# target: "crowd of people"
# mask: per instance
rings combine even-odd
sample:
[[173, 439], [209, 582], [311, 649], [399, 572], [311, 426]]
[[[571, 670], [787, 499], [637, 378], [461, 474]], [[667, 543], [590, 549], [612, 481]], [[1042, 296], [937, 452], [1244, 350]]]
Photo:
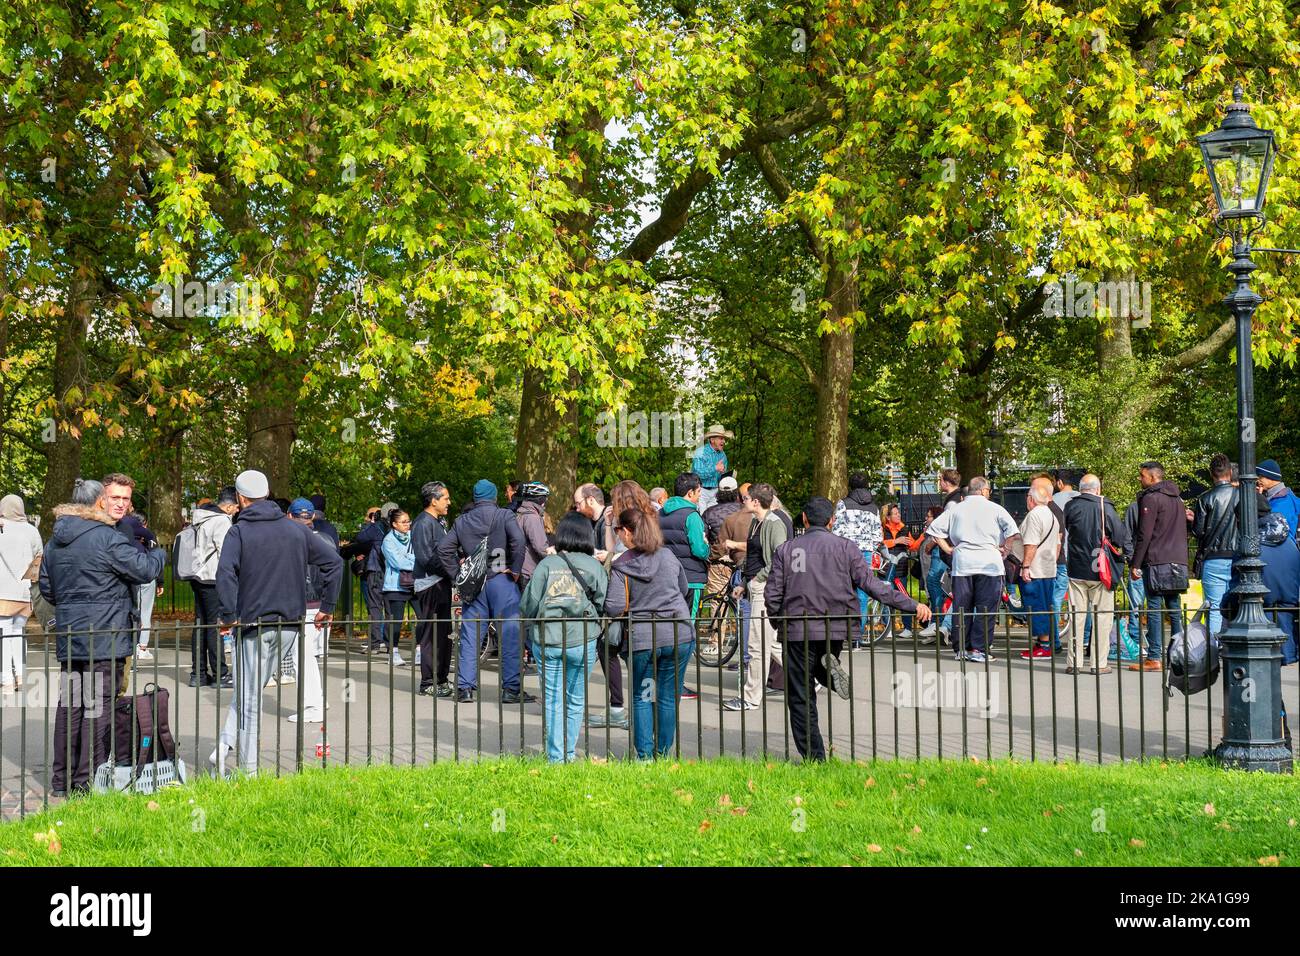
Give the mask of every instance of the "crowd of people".
[[[348, 567], [359, 578], [371, 621], [363, 650], [407, 667], [398, 647], [411, 614], [420, 695], [475, 702], [481, 649], [491, 633], [497, 641], [501, 704], [538, 703], [523, 687], [526, 672], [539, 672], [549, 760], [573, 760], [583, 724], [629, 729], [640, 758], [667, 754], [674, 744], [679, 701], [699, 696], [684, 681], [697, 636], [695, 622], [705, 595], [734, 597], [740, 632], [739, 692], [722, 703], [728, 711], [757, 711], [766, 698], [784, 696], [797, 749], [806, 759], [824, 759], [815, 689], [850, 696], [841, 652], [875, 640], [868, 606], [890, 608], [893, 636], [927, 645], [941, 639], [962, 661], [994, 661], [993, 625], [1004, 604], [1029, 627], [1029, 660], [1065, 653], [1065, 674], [1107, 674], [1116, 651], [1115, 591], [1126, 589], [1132, 633], [1146, 610], [1146, 644], [1131, 669], [1160, 671], [1165, 628], [1177, 636], [1189, 577], [1200, 578], [1212, 633], [1228, 618], [1240, 490], [1235, 466], [1221, 453], [1209, 462], [1214, 484], [1189, 506], [1158, 461], [1141, 464], [1142, 491], [1121, 515], [1095, 474], [1063, 471], [1033, 477], [1020, 523], [991, 497], [991, 481], [946, 469], [938, 476], [942, 499], [910, 530], [897, 503], [878, 505], [866, 473], [854, 473], [839, 502], [814, 495], [797, 510], [786, 508], [769, 482], [738, 483], [724, 452], [730, 433], [715, 425], [671, 491], [622, 480], [609, 491], [582, 483], [558, 523], [547, 513], [551, 490], [538, 480], [509, 482], [502, 505], [496, 484], [483, 478], [450, 524], [451, 494], [443, 482], [425, 483], [414, 516], [392, 502], [370, 509], [358, 533], [344, 542], [325, 515], [325, 498], [272, 499], [266, 475], [250, 470], [196, 506], [172, 548], [173, 574], [193, 589], [195, 613], [189, 684], [235, 690], [211, 763], [223, 769], [233, 750], [243, 771], [256, 771], [262, 687], [301, 679], [301, 711], [289, 719], [322, 722], [325, 705], [319, 662]], [[166, 555], [133, 507], [134, 481], [112, 473], [100, 481], [78, 480], [44, 547], [16, 495], [0, 499], [0, 682], [10, 689], [23, 681], [23, 628], [33, 609], [32, 581], [52, 610], [57, 657], [65, 677], [56, 714], [52, 787], [56, 794], [82, 790], [109, 752], [110, 720], [100, 720], [91, 740], [87, 707], [123, 694], [130, 662], [149, 658], [149, 613], [165, 573]], [[1280, 607], [1286, 664], [1297, 662], [1295, 605], [1300, 604], [1300, 552], [1295, 543], [1300, 504], [1269, 459], [1259, 465], [1256, 497], [1269, 606]], [[588, 712], [588, 675], [599, 664], [608, 697]], [[1188, 568], [1189, 535], [1197, 541], [1196, 561]], [[911, 578], [927, 602], [910, 596]]]

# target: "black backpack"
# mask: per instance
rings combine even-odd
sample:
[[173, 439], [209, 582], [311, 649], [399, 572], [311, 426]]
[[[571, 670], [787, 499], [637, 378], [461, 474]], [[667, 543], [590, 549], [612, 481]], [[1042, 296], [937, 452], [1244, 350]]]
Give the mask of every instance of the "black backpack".
[[1220, 669], [1220, 654], [1221, 648], [1217, 635], [1210, 635], [1204, 622], [1205, 610], [1200, 609], [1181, 633], [1172, 637], [1165, 650], [1165, 670], [1167, 677], [1167, 694], [1172, 697], [1175, 688], [1187, 696], [1202, 692], [1217, 681]]
[[473, 602], [482, 590], [487, 578], [489, 559], [489, 542], [498, 520], [504, 515], [511, 514], [505, 509], [498, 509], [498, 513], [493, 519], [487, 532], [473, 553], [469, 555], [461, 565], [454, 583], [463, 607]]

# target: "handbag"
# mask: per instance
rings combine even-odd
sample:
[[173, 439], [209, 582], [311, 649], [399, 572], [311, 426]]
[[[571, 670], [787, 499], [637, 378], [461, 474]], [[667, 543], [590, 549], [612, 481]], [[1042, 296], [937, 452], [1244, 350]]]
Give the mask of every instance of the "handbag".
[[1189, 587], [1188, 568], [1186, 564], [1170, 563], [1149, 565], [1144, 570], [1146, 593], [1164, 594], [1185, 593]]
[[473, 553], [467, 557], [460, 567], [454, 584], [463, 606], [468, 606], [476, 599], [486, 582], [488, 570], [488, 557], [489, 541], [499, 518], [510, 513], [505, 509], [498, 509], [498, 514], [494, 516], [487, 532]]
[[1101, 538], [1101, 544], [1098, 556], [1098, 565], [1097, 569], [1100, 582], [1107, 591], [1113, 590], [1118, 576], [1114, 564], [1114, 548], [1106, 532], [1104, 509], [1104, 498], [1099, 495], [1099, 515]]

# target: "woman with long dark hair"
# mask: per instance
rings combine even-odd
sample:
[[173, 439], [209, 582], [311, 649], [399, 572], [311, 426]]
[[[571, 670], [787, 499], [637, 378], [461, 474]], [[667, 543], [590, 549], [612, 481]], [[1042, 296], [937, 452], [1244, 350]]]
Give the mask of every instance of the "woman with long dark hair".
[[637, 693], [633, 708], [633, 736], [639, 758], [667, 755], [675, 740], [678, 706], [684, 675], [694, 647], [694, 633], [686, 597], [688, 590], [686, 575], [676, 556], [665, 547], [656, 518], [634, 507], [619, 512], [615, 530], [627, 550], [613, 562], [604, 611], [610, 618], [627, 617], [626, 638], [630, 648], [633, 687], [642, 688], [647, 680], [654, 682], [655, 694]]
[[561, 519], [554, 536], [554, 553], [541, 558], [521, 596], [520, 613], [528, 628], [534, 657], [538, 662], [542, 686], [547, 758], [552, 762], [573, 761], [585, 706], [587, 676], [597, 655], [596, 639], [600, 628], [599, 617], [606, 595], [607, 577], [603, 566], [593, 558], [594, 546], [590, 520], [575, 511]]

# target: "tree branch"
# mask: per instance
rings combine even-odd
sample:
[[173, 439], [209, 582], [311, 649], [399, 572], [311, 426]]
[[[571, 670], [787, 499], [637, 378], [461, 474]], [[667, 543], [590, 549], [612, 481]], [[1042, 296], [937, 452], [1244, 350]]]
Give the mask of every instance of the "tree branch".
[[[757, 161], [764, 178], [775, 195], [780, 204], [785, 205], [793, 189], [787, 178], [779, 167], [776, 158], [769, 145], [765, 143], [755, 146], [751, 152]], [[796, 220], [815, 258], [824, 265], [826, 260], [825, 247], [805, 216], [796, 213]]]
[[[660, 247], [671, 240], [684, 229], [688, 221], [690, 208], [696, 196], [716, 178], [715, 174], [702, 167], [695, 167], [683, 180], [666, 193], [661, 203], [659, 216], [640, 230], [618, 257], [640, 262], [649, 261]], [[750, 151], [759, 146], [786, 139], [829, 120], [830, 111], [826, 99], [820, 97], [798, 109], [788, 111], [762, 125], [752, 127], [737, 146], [719, 151], [717, 166], [719, 170], [739, 154]]]
[[751, 336], [755, 342], [793, 357], [800, 365], [810, 386], [816, 391], [820, 391], [820, 381], [809, 360], [797, 348], [763, 336], [751, 329]]
[[1184, 371], [1197, 365], [1209, 358], [1232, 340], [1235, 330], [1235, 317], [1228, 317], [1203, 340], [1171, 358], [1165, 371], [1161, 373], [1157, 380], [1162, 383], [1172, 380]]

